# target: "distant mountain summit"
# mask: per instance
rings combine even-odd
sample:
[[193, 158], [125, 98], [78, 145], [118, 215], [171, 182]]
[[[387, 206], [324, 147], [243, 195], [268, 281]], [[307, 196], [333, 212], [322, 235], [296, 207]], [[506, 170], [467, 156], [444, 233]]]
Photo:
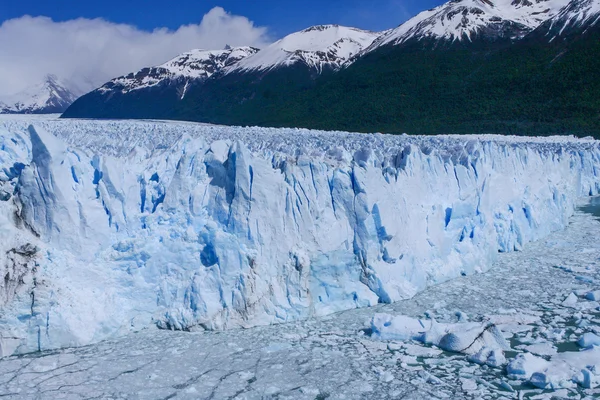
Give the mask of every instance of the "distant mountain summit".
[[432, 9], [422, 12], [397, 28], [390, 31], [379, 38], [370, 50], [389, 44], [401, 44], [413, 39], [417, 40], [428, 39], [451, 41], [472, 41], [480, 38], [488, 40], [507, 39], [518, 40], [536, 28], [543, 22], [559, 13], [562, 7], [568, 4], [570, 0], [453, 0]]
[[182, 54], [159, 66], [144, 68], [137, 72], [116, 78], [105, 84], [96, 91], [102, 94], [110, 94], [115, 91], [124, 94], [132, 91], [146, 89], [160, 85], [173, 85], [179, 93], [181, 97], [185, 96], [187, 89], [192, 81], [201, 82], [246, 58], [257, 53], [258, 49], [250, 47], [244, 47], [232, 48], [228, 46], [223, 50], [194, 50]]
[[65, 84], [58, 79], [55, 75], [46, 75], [44, 81], [19, 93], [0, 100], [0, 114], [31, 114], [62, 113], [78, 98], [75, 94], [67, 88]]
[[600, 0], [573, 0], [558, 13], [554, 16], [544, 22], [540, 28], [540, 31], [548, 36], [552, 40], [560, 36], [564, 37], [573, 34], [580, 34], [585, 33], [588, 29], [600, 26]]
[[380, 33], [373, 32], [336, 25], [322, 25], [311, 27], [302, 31], [291, 34], [263, 49], [259, 52], [241, 61], [229, 69], [227, 73], [246, 71], [266, 71], [281, 67], [289, 66], [300, 63], [319, 72], [327, 69], [334, 70], [338, 69], [352, 57], [373, 43]]

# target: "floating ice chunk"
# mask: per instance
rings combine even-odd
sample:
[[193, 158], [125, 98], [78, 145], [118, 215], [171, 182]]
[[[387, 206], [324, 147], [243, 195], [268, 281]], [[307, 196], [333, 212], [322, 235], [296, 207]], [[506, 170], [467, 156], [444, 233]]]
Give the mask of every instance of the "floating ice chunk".
[[471, 354], [475, 354], [484, 348], [495, 349], [509, 349], [508, 344], [496, 326], [492, 324], [489, 325], [478, 323], [453, 324], [447, 328], [449, 332], [442, 337], [437, 345], [442, 349], [453, 352]]
[[496, 349], [491, 352], [486, 363], [488, 365], [492, 367], [499, 367], [505, 365], [507, 361], [503, 351], [498, 350]]
[[[556, 328], [550, 329], [542, 328], [544, 336], [549, 340], [556, 342], [562, 341], [566, 333], [566, 330], [561, 328]], [[533, 342], [529, 342], [529, 343], [534, 344], [535, 342], [531, 341]]]
[[549, 362], [541, 358], [528, 353], [520, 354], [509, 363], [507, 367], [507, 373], [511, 378], [518, 379], [528, 379], [536, 372], [545, 369], [549, 364]]
[[541, 389], [552, 390], [563, 388], [570, 388], [576, 386], [569, 375], [568, 370], [560, 369], [552, 369], [552, 370], [534, 373], [530, 379], [530, 383], [535, 386]]
[[532, 355], [528, 353], [519, 355], [512, 361], [508, 364], [507, 371], [509, 377], [526, 380], [529, 379], [532, 384], [542, 389], [547, 389], [570, 388], [577, 384], [587, 387], [596, 387], [598, 381], [596, 371], [600, 371], [600, 347], [594, 347], [578, 352], [572, 352], [560, 353], [547, 360]]
[[380, 380], [383, 382], [388, 383], [393, 381], [394, 380], [394, 376], [391, 372], [387, 371], [384, 371], [380, 376]]
[[506, 359], [502, 350], [494, 350], [484, 347], [474, 354], [469, 357], [469, 361], [482, 365], [487, 365], [495, 368], [500, 367], [506, 364]]
[[499, 329], [494, 324], [477, 322], [448, 324], [438, 323], [433, 320], [421, 320], [401, 315], [397, 316], [386, 314], [376, 314], [371, 321], [372, 337], [381, 340], [415, 340], [437, 346], [447, 351], [469, 354], [475, 354], [484, 348], [491, 350], [502, 350], [509, 349], [509, 346]]
[[424, 320], [416, 319], [405, 316], [392, 316], [388, 314], [376, 314], [371, 321], [372, 337], [382, 340], [396, 340], [400, 341], [413, 340], [422, 340], [423, 333], [431, 329], [432, 322], [429, 320]]
[[548, 342], [542, 343], [537, 343], [529, 345], [524, 347], [525, 350], [533, 354], [540, 356], [551, 356], [557, 354], [557, 350], [552, 343]]
[[458, 322], [468, 322], [469, 320], [469, 318], [467, 314], [461, 311], [457, 311], [456, 314], [455, 314], [458, 320]]
[[388, 343], [387, 348], [391, 351], [398, 351], [402, 349], [403, 347], [401, 343]]
[[419, 372], [419, 376], [426, 382], [433, 385], [442, 385], [443, 383], [440, 379], [433, 375], [423, 370]]
[[502, 325], [513, 325], [517, 324], [524, 325], [534, 324], [540, 321], [540, 317], [536, 315], [527, 314], [523, 313], [519, 313], [515, 311], [514, 313], [488, 316], [487, 320], [492, 323], [499, 326]]
[[592, 284], [595, 282], [594, 278], [587, 276], [581, 275], [575, 276], [576, 280], [586, 283]]
[[477, 390], [477, 383], [474, 379], [460, 378], [463, 391], [468, 392]]
[[596, 374], [590, 370], [586, 368], [581, 370], [580, 374], [576, 376], [575, 381], [583, 387], [587, 389], [593, 389], [600, 385], [600, 377]]
[[426, 358], [436, 357], [443, 353], [442, 351], [436, 348], [425, 347], [420, 345], [404, 344], [404, 353], [410, 356], [419, 357], [428, 357]]
[[503, 381], [500, 383], [500, 387], [505, 390], [510, 392], [514, 392], [515, 391], [514, 388], [507, 382]]
[[563, 306], [568, 307], [572, 307], [576, 306], [578, 298], [577, 297], [574, 293], [571, 293], [562, 303]]
[[586, 298], [587, 300], [594, 301], [600, 301], [600, 291], [593, 291], [588, 293], [587, 292]]
[[578, 345], [583, 348], [590, 348], [593, 346], [600, 346], [600, 337], [593, 333], [589, 332], [581, 336], [581, 337], [578, 342]]

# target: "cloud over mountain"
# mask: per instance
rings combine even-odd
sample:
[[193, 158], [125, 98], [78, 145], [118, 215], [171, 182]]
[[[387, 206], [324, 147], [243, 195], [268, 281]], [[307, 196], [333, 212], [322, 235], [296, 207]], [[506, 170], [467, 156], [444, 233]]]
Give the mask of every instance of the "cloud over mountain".
[[219, 49], [228, 44], [234, 46], [248, 45], [260, 47], [270, 42], [267, 28], [255, 26], [248, 18], [230, 14], [220, 7], [215, 7], [202, 17], [200, 24], [185, 25], [175, 30], [163, 28], [148, 32], [131, 25], [114, 23], [101, 19], [75, 19], [58, 23], [47, 17], [26, 16], [5, 21], [0, 27], [0, 95], [12, 94], [42, 80], [49, 72], [63, 78], [76, 91], [82, 92], [90, 90], [112, 78], [146, 66], [159, 64], [185, 51], [196, 48]]

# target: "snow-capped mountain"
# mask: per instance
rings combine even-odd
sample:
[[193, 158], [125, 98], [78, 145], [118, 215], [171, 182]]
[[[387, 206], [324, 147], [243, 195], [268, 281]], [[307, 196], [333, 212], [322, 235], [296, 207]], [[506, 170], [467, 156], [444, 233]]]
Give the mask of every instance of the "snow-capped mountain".
[[267, 47], [254, 55], [245, 59], [228, 69], [228, 72], [259, 71], [270, 70], [282, 66], [288, 66], [298, 63], [302, 63], [320, 72], [327, 68], [335, 70], [353, 56], [372, 44], [381, 33], [374, 32], [336, 25], [322, 25], [313, 27], [289, 35]]
[[379, 38], [368, 51], [389, 44], [401, 44], [411, 39], [420, 40], [426, 38], [454, 41], [472, 40], [476, 35], [491, 39], [502, 38], [518, 40], [537, 27], [544, 21], [556, 15], [564, 6], [568, 4], [570, 0], [453, 0], [437, 7], [423, 12]]
[[[592, 83], [600, 81], [588, 73], [597, 69], [595, 32], [578, 41], [581, 29], [573, 30], [562, 27], [583, 27], [598, 23], [599, 0], [455, 0], [421, 13], [395, 29], [380, 33], [333, 25], [316, 26], [287, 36], [261, 50], [243, 54], [219, 68], [189, 67], [193, 54], [184, 55], [163, 66], [144, 70], [115, 80], [77, 100], [62, 116], [73, 118], [124, 118], [189, 120], [216, 124], [307, 127], [320, 129], [422, 133], [447, 133], [449, 119], [455, 121], [450, 129], [452, 133], [484, 132], [528, 134], [570, 134], [600, 136], [600, 119], [588, 113], [597, 108], [595, 87], [582, 81], [572, 72], [579, 69]], [[573, 32], [560, 44], [550, 43], [556, 32]], [[197, 79], [182, 78], [191, 72]], [[454, 104], [459, 98], [470, 103]], [[170, 85], [158, 84], [168, 78]]]
[[[190, 110], [197, 117], [204, 118], [211, 113], [195, 104], [182, 105], [183, 100], [194, 102], [199, 96], [206, 100], [207, 104], [223, 105], [228, 103], [243, 104], [249, 99], [256, 98], [257, 93], [264, 94], [266, 86], [279, 84], [279, 79], [288, 73], [299, 73], [281, 80], [293, 81], [287, 88], [292, 91], [301, 86], [308, 86], [325, 70], [337, 70], [353, 56], [367, 47], [378, 37], [377, 33], [334, 25], [312, 27], [290, 35], [261, 50], [249, 47], [212, 51], [193, 51], [182, 55], [160, 66], [149, 68], [114, 79], [98, 89], [83, 96], [70, 107], [63, 116], [68, 117], [135, 118], [170, 118], [181, 109]], [[303, 66], [292, 72], [289, 66]], [[270, 82], [263, 80], [265, 73], [269, 74]], [[257, 74], [261, 75], [261, 79], [257, 79]]]
[[[236, 48], [227, 48], [223, 50], [193, 50], [180, 55], [160, 66], [144, 68], [137, 72], [113, 79], [98, 89], [102, 93], [116, 91], [126, 93], [155, 86], [165, 82], [180, 81], [184, 88], [192, 81], [200, 81], [205, 80], [224, 69], [233, 65], [243, 59], [256, 53], [258, 49], [250, 47], [240, 47]], [[185, 95], [185, 89], [180, 95]]]
[[541, 28], [547, 31], [552, 38], [573, 31], [585, 31], [590, 27], [600, 25], [600, 0], [572, 0], [569, 4], [562, 9], [559, 13], [552, 18], [546, 21]]
[[223, 50], [193, 50], [178, 56], [162, 65], [144, 68], [137, 72], [116, 78], [96, 90], [103, 94], [117, 91], [124, 94], [134, 91], [153, 87], [166, 82], [182, 85], [180, 96], [184, 97], [190, 81], [200, 82], [219, 75], [219, 73], [246, 72], [258, 70], [268, 70], [281, 66], [287, 66], [300, 62], [320, 72], [325, 68], [337, 69], [351, 57], [370, 45], [380, 35], [377, 33], [334, 25], [316, 26], [287, 36], [262, 50], [250, 47], [227, 48]]
[[0, 100], [0, 114], [31, 114], [60, 113], [66, 110], [78, 97], [71, 91], [54, 75], [47, 75], [44, 81], [19, 93]]

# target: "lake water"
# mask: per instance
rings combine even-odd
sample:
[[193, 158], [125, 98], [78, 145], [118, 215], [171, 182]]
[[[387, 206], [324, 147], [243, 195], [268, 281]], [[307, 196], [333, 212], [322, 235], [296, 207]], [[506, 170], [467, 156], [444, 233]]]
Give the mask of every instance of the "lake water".
[[579, 208], [582, 211], [593, 215], [599, 218], [600, 218], [600, 196], [596, 196], [596, 197], [591, 198], [590, 203], [586, 205]]

